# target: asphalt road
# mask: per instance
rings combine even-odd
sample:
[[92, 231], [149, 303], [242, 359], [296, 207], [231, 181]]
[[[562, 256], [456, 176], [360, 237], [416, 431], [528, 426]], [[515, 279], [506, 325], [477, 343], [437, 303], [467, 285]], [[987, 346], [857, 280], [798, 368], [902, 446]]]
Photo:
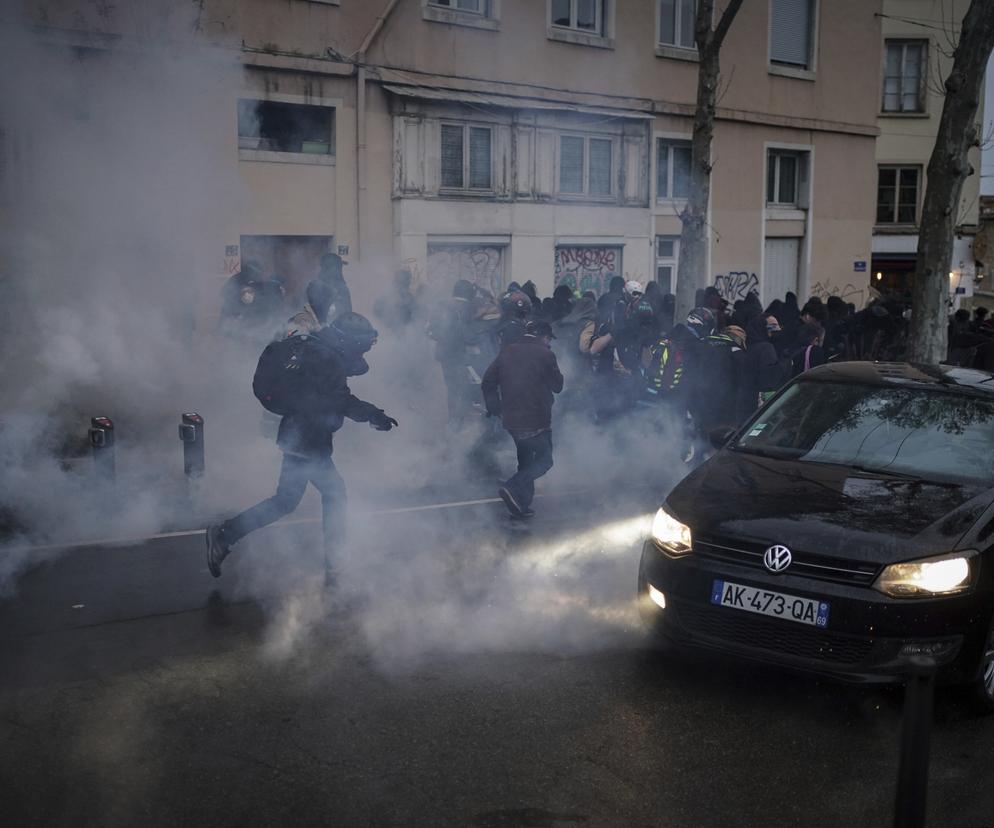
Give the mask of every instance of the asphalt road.
[[[531, 826], [889, 825], [892, 819], [901, 717], [901, 692], [848, 686], [768, 670], [656, 653], [647, 648], [631, 608], [641, 516], [656, 498], [648, 493], [627, 499], [626, 510], [597, 506], [599, 498], [582, 495], [537, 501], [539, 516], [528, 526], [511, 523], [493, 501], [438, 509], [424, 501], [362, 517], [339, 593], [323, 589], [315, 523], [305, 522], [263, 530], [229, 561], [219, 582], [205, 572], [202, 534], [181, 534], [145, 542], [72, 548], [23, 576], [16, 596], [0, 605], [0, 819], [3, 825], [140, 825]], [[973, 720], [958, 697], [944, 694], [937, 707], [928, 813], [933, 826], [994, 826], [994, 720]]]

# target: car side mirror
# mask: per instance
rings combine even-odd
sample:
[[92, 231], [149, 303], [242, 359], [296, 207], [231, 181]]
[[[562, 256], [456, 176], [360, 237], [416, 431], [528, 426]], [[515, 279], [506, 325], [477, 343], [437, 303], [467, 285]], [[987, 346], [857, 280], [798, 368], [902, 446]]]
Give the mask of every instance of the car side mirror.
[[718, 450], [722, 449], [731, 439], [737, 431], [737, 429], [729, 426], [724, 426], [713, 429], [708, 432], [708, 437], [712, 447]]

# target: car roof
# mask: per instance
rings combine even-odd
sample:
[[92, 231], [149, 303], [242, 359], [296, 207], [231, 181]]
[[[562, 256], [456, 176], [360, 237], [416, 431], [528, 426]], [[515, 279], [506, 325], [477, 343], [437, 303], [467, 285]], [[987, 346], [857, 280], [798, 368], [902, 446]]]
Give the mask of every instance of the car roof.
[[886, 387], [900, 386], [981, 394], [994, 396], [994, 375], [985, 371], [949, 365], [931, 365], [904, 363], [864, 362], [841, 362], [823, 365], [804, 373], [798, 378], [804, 381], [848, 382]]

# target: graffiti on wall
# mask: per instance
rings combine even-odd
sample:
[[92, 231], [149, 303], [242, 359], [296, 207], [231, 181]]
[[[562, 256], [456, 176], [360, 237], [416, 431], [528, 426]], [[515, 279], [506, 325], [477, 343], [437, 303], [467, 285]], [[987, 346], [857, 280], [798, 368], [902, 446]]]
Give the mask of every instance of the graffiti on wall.
[[430, 245], [428, 254], [427, 271], [429, 284], [444, 288], [447, 293], [459, 278], [472, 282], [497, 297], [503, 290], [503, 266], [504, 246], [454, 245]]
[[723, 299], [730, 303], [745, 299], [751, 291], [759, 294], [759, 283], [756, 274], [746, 271], [729, 271], [729, 274], [718, 274], [715, 278], [715, 287]]
[[622, 247], [558, 246], [555, 249], [555, 264], [554, 283], [556, 287], [565, 283], [572, 291], [581, 293], [591, 290], [600, 295], [607, 291], [610, 279], [621, 274]]
[[836, 284], [830, 284], [818, 282], [812, 286], [811, 295], [819, 297], [824, 301], [833, 296], [841, 298], [844, 302], [854, 304], [858, 310], [863, 308], [865, 303], [866, 289], [862, 287], [858, 287], [850, 283], [840, 286]]

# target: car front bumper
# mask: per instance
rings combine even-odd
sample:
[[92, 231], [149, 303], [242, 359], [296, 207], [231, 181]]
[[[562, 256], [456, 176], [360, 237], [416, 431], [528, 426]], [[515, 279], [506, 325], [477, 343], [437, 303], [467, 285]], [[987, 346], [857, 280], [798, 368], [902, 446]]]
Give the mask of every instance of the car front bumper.
[[[644, 543], [638, 581], [640, 606], [643, 616], [666, 641], [677, 646], [709, 650], [854, 681], [875, 682], [899, 681], [906, 675], [913, 656], [924, 654], [933, 657], [944, 681], [965, 682], [976, 677], [992, 615], [985, 597], [975, 591], [945, 598], [907, 600], [891, 599], [868, 587], [826, 582], [798, 575], [775, 575], [738, 565], [694, 558], [694, 553], [676, 559], [666, 556], [650, 538]], [[785, 619], [763, 616], [711, 603], [712, 586], [717, 579], [830, 604], [828, 627], [820, 628]], [[650, 585], [665, 596], [665, 610], [648, 598]]]

